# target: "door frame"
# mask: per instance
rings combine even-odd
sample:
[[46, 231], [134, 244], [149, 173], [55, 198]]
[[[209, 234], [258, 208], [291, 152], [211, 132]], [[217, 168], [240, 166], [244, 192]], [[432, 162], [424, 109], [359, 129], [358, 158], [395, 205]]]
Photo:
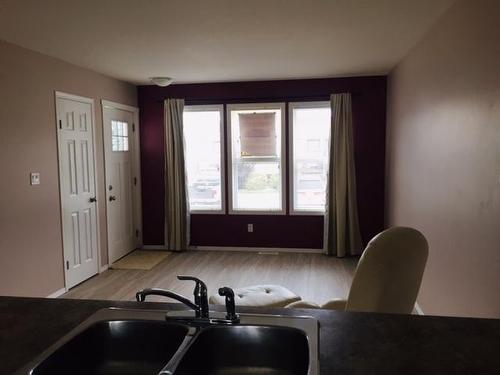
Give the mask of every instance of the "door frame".
[[[136, 248], [142, 247], [143, 243], [142, 212], [142, 197], [140, 151], [140, 133], [139, 112], [139, 108], [115, 102], [109, 100], [101, 99], [102, 130], [103, 140], [104, 170], [105, 186], [107, 185], [106, 180], [106, 157], [104, 131], [105, 124], [104, 121], [104, 113], [105, 109], [112, 109], [126, 111], [132, 113], [134, 118], [132, 136], [133, 145], [132, 162], [132, 171], [134, 176], [137, 180], [137, 182], [134, 186], [133, 199], [133, 222], [134, 226], [139, 232], [138, 236], [136, 236]], [[109, 264], [109, 236], [107, 233], [108, 262]], [[106, 223], [108, 223], [108, 219], [107, 204], [106, 207]]]
[[55, 90], [54, 94], [55, 106], [55, 125], [56, 133], [57, 153], [58, 175], [58, 183], [60, 208], [61, 242], [63, 252], [62, 255], [65, 287], [65, 291], [69, 290], [67, 286], [67, 270], [65, 264], [65, 256], [63, 236], [64, 236], [63, 219], [63, 201], [63, 193], [61, 187], [61, 165], [60, 160], [61, 158], [59, 144], [59, 133], [58, 120], [59, 116], [58, 109], [58, 99], [66, 99], [90, 104], [91, 108], [91, 121], [93, 148], [94, 180], [94, 189], [97, 200], [95, 203], [96, 205], [96, 220], [97, 252], [97, 274], [101, 273], [101, 252], [99, 212], [101, 199], [98, 187], [98, 179], [96, 154], [97, 140], [96, 136], [95, 111], [94, 99], [64, 92]]

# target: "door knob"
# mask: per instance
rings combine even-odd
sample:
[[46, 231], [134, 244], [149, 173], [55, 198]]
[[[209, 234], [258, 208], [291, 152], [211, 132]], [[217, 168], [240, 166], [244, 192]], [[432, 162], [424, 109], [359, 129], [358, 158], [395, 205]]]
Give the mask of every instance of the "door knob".
[[109, 195], [109, 201], [115, 201], [116, 200], [116, 196], [111, 195], [110, 197]]
[[91, 197], [89, 200], [90, 203], [96, 202], [97, 201], [96, 197]]

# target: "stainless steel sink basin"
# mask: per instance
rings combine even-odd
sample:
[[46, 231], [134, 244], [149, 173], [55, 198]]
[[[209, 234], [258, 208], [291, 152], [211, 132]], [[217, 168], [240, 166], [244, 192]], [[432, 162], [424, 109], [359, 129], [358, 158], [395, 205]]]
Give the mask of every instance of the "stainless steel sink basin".
[[[318, 375], [318, 322], [309, 317], [292, 317], [250, 314], [240, 314], [241, 324], [232, 325], [194, 324], [187, 320], [179, 321], [178, 316], [187, 312], [170, 312], [159, 310], [131, 310], [109, 308], [97, 312], [49, 348], [16, 374], [31, 375], [60, 374], [87, 375], [168, 374], [183, 375], [190, 374], [231, 375], [235, 374], [308, 375]], [[212, 316], [218, 315], [213, 311]]]
[[95, 323], [74, 337], [44, 360], [33, 370], [32, 375], [53, 374], [87, 374], [121, 374], [126, 375], [157, 374], [176, 352], [188, 332], [188, 328], [184, 326], [160, 321], [145, 321], [119, 320], [117, 321], [103, 321]]
[[201, 331], [189, 347], [180, 361], [174, 373], [178, 375], [223, 375], [250, 374], [289, 375], [304, 375], [308, 373], [309, 360], [308, 341], [304, 332], [295, 328], [268, 326], [245, 326], [218, 327], [211, 327]]

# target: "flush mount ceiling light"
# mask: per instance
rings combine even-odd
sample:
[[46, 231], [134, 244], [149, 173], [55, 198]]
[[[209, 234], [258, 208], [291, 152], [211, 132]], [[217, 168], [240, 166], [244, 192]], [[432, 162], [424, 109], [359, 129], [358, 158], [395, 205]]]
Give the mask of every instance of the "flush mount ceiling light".
[[156, 85], [161, 87], [165, 87], [169, 85], [173, 82], [173, 79], [170, 77], [151, 77], [150, 80], [152, 83]]

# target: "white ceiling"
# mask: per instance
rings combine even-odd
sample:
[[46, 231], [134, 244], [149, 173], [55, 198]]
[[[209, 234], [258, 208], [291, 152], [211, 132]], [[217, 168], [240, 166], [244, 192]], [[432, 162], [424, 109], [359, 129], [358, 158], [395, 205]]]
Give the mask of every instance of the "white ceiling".
[[136, 84], [148, 83], [148, 77], [161, 75], [172, 76], [176, 82], [202, 82], [327, 77], [357, 75], [385, 74], [409, 51], [437, 19], [456, 0], [162, 0], [0, 0], [0, 39]]

